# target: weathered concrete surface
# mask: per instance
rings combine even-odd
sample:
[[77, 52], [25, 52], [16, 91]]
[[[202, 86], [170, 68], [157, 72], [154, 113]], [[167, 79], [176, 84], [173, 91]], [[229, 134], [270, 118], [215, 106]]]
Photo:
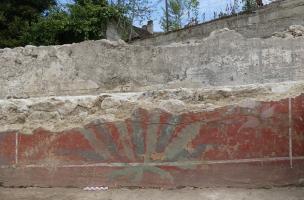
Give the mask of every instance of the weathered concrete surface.
[[304, 0], [278, 0], [270, 4], [250, 13], [241, 13], [243, 14], [216, 20], [180, 30], [163, 34], [153, 37], [147, 39], [137, 40], [133, 41], [133, 44], [150, 45], [164, 45], [169, 44], [175, 42], [187, 41], [190, 39], [201, 39], [206, 37], [213, 31], [219, 29], [228, 28], [236, 31], [241, 34], [245, 37], [249, 38], [258, 37], [262, 38], [272, 36], [272, 33], [284, 31], [286, 29], [291, 25], [294, 24], [304, 25]]
[[178, 190], [160, 190], [154, 189], [128, 190], [124, 189], [116, 190], [111, 190], [104, 192], [87, 192], [77, 189], [62, 189], [58, 188], [46, 189], [37, 188], [15, 189], [8, 189], [0, 188], [0, 198], [6, 200], [83, 200], [130, 200], [128, 199], [137, 200], [213, 200], [303, 200], [304, 192], [304, 188], [283, 188], [261, 189], [235, 189], [229, 188], [193, 189], [189, 188]]
[[70, 45], [45, 47], [31, 47], [0, 50], [0, 98], [11, 97], [24, 98], [29, 96], [74, 95], [96, 94], [107, 91], [144, 91], [150, 89], [187, 87], [191, 88], [207, 86], [239, 85], [244, 84], [304, 80], [304, 37], [299, 35], [285, 38], [275, 37], [267, 39], [246, 39], [234, 31], [224, 30], [214, 32], [206, 39], [183, 44], [178, 44], [156, 47], [127, 45], [121, 42], [93, 41]]
[[[302, 83], [287, 84], [279, 83], [258, 89], [254, 86], [243, 86], [239, 91], [231, 89], [203, 91], [195, 90], [151, 91], [137, 96], [129, 115], [125, 114], [119, 117], [119, 109], [124, 113], [128, 112], [121, 106], [128, 103], [119, 103], [115, 97], [109, 100], [99, 98], [100, 111], [96, 110], [96, 115], [88, 124], [83, 122], [75, 128], [70, 127], [68, 120], [61, 117], [55, 118], [44, 118], [42, 113], [64, 110], [64, 104], [70, 105], [69, 100], [53, 101], [46, 100], [47, 104], [43, 104], [41, 99], [37, 102], [31, 103], [28, 110], [30, 114], [41, 111], [37, 118], [24, 118], [23, 123], [36, 124], [41, 123], [41, 128], [36, 129], [30, 134], [24, 134], [20, 121], [14, 122], [19, 128], [14, 130], [8, 128], [0, 134], [0, 183], [5, 186], [82, 187], [90, 185], [105, 185], [113, 187], [129, 186], [150, 187], [163, 187], [174, 188], [180, 186], [194, 186], [199, 187], [222, 186], [261, 187], [279, 185], [302, 184], [304, 179], [304, 100]], [[80, 102], [72, 115], [79, 118], [91, 109], [81, 106]], [[60, 131], [45, 130], [47, 124], [55, 126], [65, 120], [66, 128]], [[17, 100], [7, 100], [16, 105], [12, 110], [12, 116], [18, 116], [17, 112], [27, 112], [19, 109]], [[106, 118], [102, 110], [102, 106], [107, 106], [106, 110], [112, 110], [113, 119]], [[2, 122], [9, 119], [4, 115]], [[186, 109], [176, 109], [184, 105]], [[91, 100], [87, 102], [97, 102]]]

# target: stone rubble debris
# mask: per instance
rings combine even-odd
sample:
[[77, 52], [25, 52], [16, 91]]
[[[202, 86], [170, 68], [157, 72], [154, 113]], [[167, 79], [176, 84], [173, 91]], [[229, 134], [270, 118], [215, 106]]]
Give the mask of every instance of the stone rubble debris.
[[288, 30], [281, 32], [275, 32], [273, 35], [273, 37], [284, 38], [289, 39], [291, 38], [304, 37], [304, 26], [300, 25], [293, 25], [291, 26], [290, 26]]
[[46, 97], [22, 99], [6, 99], [0, 100], [0, 131], [17, 130], [25, 134], [32, 134], [33, 131], [39, 128], [43, 128], [50, 131], [59, 132], [67, 129], [80, 128], [95, 121], [120, 121], [131, 117], [135, 110], [139, 108], [155, 111], [159, 109], [170, 113], [177, 114], [188, 112], [198, 112], [209, 111], [218, 108], [231, 105], [244, 105], [249, 101], [273, 101], [297, 96], [303, 93], [304, 89], [304, 81], [300, 82], [289, 82], [262, 84], [256, 84], [225, 87], [196, 88], [190, 89], [183, 88], [175, 89], [153, 90], [144, 92], [132, 93], [105, 93], [98, 95], [78, 96]]
[[[253, 50], [246, 47], [250, 44], [259, 44], [260, 39], [246, 39], [238, 33], [227, 28], [213, 31], [208, 38], [188, 43], [174, 43], [159, 47], [129, 45], [122, 41], [111, 41], [105, 40], [85, 42], [60, 46], [40, 47], [29, 46], [12, 49], [0, 49], [0, 87], [0, 98], [6, 98], [0, 100], [0, 131], [16, 130], [25, 134], [32, 134], [35, 129], [42, 128], [55, 132], [59, 132], [67, 129], [80, 128], [94, 121], [116, 121], [128, 119], [136, 109], [141, 108], [148, 110], [163, 110], [170, 113], [177, 114], [188, 112], [202, 112], [230, 105], [245, 105], [249, 101], [269, 101], [292, 97], [302, 94], [304, 90], [303, 69], [301, 59], [303, 48], [296, 49], [292, 46], [289, 50], [282, 50], [281, 42], [288, 46], [290, 42], [301, 46], [302, 39], [295, 42], [292, 38], [304, 36], [304, 27], [299, 25], [292, 25], [287, 31], [280, 33], [275, 33], [273, 37], [290, 38], [290, 41], [283, 40], [278, 41], [272, 46], [274, 39], [263, 39], [265, 48], [257, 47]], [[254, 67], [264, 63], [259, 69], [263, 68], [263, 80], [259, 70], [251, 71]], [[214, 45], [215, 41], [222, 43], [223, 51], [218, 52], [218, 44]], [[295, 82], [280, 82], [286, 80], [299, 80]], [[126, 56], [125, 52], [133, 52], [134, 54]], [[61, 82], [63, 77], [67, 82]], [[288, 77], [285, 70], [288, 70]], [[226, 41], [235, 41], [231, 43]]]

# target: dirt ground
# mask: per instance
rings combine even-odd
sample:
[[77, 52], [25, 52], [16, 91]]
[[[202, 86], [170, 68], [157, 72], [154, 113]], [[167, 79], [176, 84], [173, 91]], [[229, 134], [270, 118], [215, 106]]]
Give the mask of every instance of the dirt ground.
[[262, 189], [244, 189], [222, 188], [195, 189], [189, 188], [174, 190], [143, 189], [137, 189], [133, 190], [125, 189], [112, 189], [105, 191], [86, 191], [79, 189], [50, 188], [46, 189], [38, 188], [24, 188], [20, 189], [0, 188], [0, 199], [3, 200], [155, 200], [227, 200], [304, 200], [304, 188], [302, 187], [292, 188], [284, 188]]

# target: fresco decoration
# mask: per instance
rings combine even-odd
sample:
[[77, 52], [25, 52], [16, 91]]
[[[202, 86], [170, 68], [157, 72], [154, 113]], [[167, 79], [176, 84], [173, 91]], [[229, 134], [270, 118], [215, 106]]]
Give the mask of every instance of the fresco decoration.
[[[104, 182], [108, 183], [115, 182], [122, 182], [139, 185], [144, 181], [151, 185], [155, 182], [161, 182], [168, 185], [173, 184], [177, 181], [182, 182], [181, 174], [207, 172], [211, 165], [223, 164], [250, 163], [256, 161], [257, 170], [261, 164], [278, 159], [286, 158], [286, 164], [290, 155], [290, 143], [289, 127], [293, 130], [293, 156], [304, 156], [303, 148], [304, 142], [303, 124], [304, 114], [304, 94], [293, 99], [291, 109], [289, 105], [289, 99], [270, 102], [254, 102], [250, 105], [227, 106], [210, 111], [196, 112], [190, 112], [177, 115], [160, 110], [152, 110], [138, 109], [134, 111], [131, 117], [123, 121], [109, 122], [102, 122], [97, 120], [81, 128], [77, 128], [57, 133], [53, 133], [43, 129], [38, 129], [31, 135], [17, 134], [17, 147], [12, 139], [16, 134], [12, 133], [1, 134], [0, 144], [1, 165], [9, 165], [15, 160], [14, 156], [10, 158], [4, 155], [14, 154], [16, 148], [17, 168], [22, 166], [52, 169], [56, 171], [62, 168], [85, 167], [93, 169], [98, 168], [107, 169], [105, 173], [94, 175]], [[292, 110], [292, 121], [289, 120], [289, 114]]]

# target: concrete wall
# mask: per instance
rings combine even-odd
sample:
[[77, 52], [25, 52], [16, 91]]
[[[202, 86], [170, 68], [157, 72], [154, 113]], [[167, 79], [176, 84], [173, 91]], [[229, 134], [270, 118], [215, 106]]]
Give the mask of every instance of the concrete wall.
[[153, 47], [155, 46], [141, 46], [112, 43], [105, 41], [91, 41], [78, 44], [46, 47], [30, 47], [0, 50], [0, 98], [11, 96], [19, 97], [34, 96], [93, 94], [108, 91], [140, 91], [153, 88], [200, 87], [212, 85], [216, 86], [300, 80], [304, 78], [304, 37], [290, 38], [246, 39], [233, 31], [222, 30], [211, 34], [211, 36], [196, 43]]
[[304, 0], [280, 0], [257, 10], [251, 13], [245, 13], [240, 15], [222, 19], [216, 20], [189, 28], [169, 33], [146, 39], [133, 41], [134, 44], [153, 45], [161, 45], [168, 44], [174, 42], [186, 41], [190, 39], [200, 39], [206, 37], [213, 31], [218, 29], [227, 28], [234, 30], [240, 33], [245, 37], [251, 38], [254, 37], [267, 37], [271, 36], [275, 32], [282, 31], [286, 29], [291, 25], [295, 24], [304, 25]]

